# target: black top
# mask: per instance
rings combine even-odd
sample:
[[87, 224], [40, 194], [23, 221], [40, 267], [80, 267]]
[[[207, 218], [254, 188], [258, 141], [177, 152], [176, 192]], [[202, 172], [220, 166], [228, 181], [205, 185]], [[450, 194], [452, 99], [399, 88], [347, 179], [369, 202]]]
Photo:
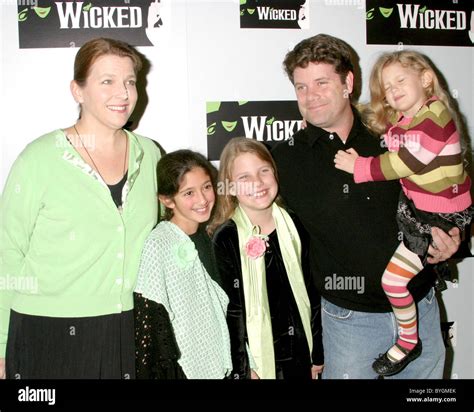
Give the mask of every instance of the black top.
[[294, 297], [283, 260], [276, 230], [274, 230], [268, 237], [268, 247], [265, 254], [266, 278], [267, 291], [272, 325], [272, 333], [274, 340], [275, 361], [291, 359], [295, 356], [295, 353], [308, 354], [307, 361], [310, 365], [309, 350], [303, 326], [296, 302]]
[[[127, 179], [128, 171], [127, 171], [119, 182], [113, 185], [107, 185], [111, 193], [112, 198], [117, 208], [121, 206], [122, 204], [122, 191], [124, 186]], [[72, 146], [74, 146], [69, 139], [70, 138], [66, 136], [66, 138], [71, 145]]]
[[[283, 261], [276, 230], [269, 235], [269, 246], [265, 254], [266, 279], [274, 343], [275, 361], [291, 361], [296, 368], [306, 368], [309, 376], [311, 364], [320, 365], [324, 364], [320, 307], [320, 299], [311, 281], [311, 276], [309, 272], [308, 239], [303, 227], [295, 218], [295, 224], [301, 237], [303, 271], [312, 308], [312, 317], [311, 322], [313, 337], [313, 354], [309, 353], [307, 342], [299, 312], [291, 288]], [[242, 282], [241, 265], [237, 227], [234, 222], [230, 220], [217, 229], [213, 239], [217, 263], [222, 282], [222, 286], [228, 295], [230, 300], [227, 314], [227, 320], [231, 342], [231, 347], [233, 367], [232, 377], [241, 379], [249, 378], [250, 370], [246, 348], [248, 341], [245, 312], [245, 303]]]
[[[398, 181], [354, 183], [353, 175], [334, 168], [335, 152], [353, 147], [361, 156], [377, 156], [386, 151], [379, 139], [368, 131], [354, 109], [355, 120], [345, 145], [335, 133], [330, 133], [309, 123], [307, 128], [296, 133], [293, 138], [277, 145], [272, 152], [278, 168], [281, 194], [290, 208], [294, 211], [310, 234], [311, 244], [311, 265], [318, 290], [323, 297], [337, 305], [352, 310], [371, 312], [390, 312], [391, 307], [381, 287], [381, 277], [385, 268], [399, 243], [396, 215], [400, 185]], [[429, 267], [410, 281], [409, 288], [418, 302], [433, 285], [435, 278], [433, 270]]]
[[[187, 379], [178, 361], [180, 354], [169, 315], [164, 306], [154, 301], [145, 298], [140, 294], [134, 292], [135, 333], [136, 355], [136, 379]], [[216, 281], [217, 271], [211, 240], [202, 226], [195, 234], [189, 236], [195, 245], [200, 259], [212, 279]]]
[[127, 178], [128, 172], [127, 171], [119, 182], [113, 185], [107, 185], [111, 193], [112, 198], [116, 206], [119, 207], [122, 205], [122, 194], [123, 188], [127, 180]]
[[205, 230], [205, 226], [200, 226], [197, 232], [189, 236], [195, 245], [197, 251], [199, 256], [200, 260], [204, 266], [210, 277], [215, 281], [220, 284], [219, 276], [215, 257], [211, 239]]

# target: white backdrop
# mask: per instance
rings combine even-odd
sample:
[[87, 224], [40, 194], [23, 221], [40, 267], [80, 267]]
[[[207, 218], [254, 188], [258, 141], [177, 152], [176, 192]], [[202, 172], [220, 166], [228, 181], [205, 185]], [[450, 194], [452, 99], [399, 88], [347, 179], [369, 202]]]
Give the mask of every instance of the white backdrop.
[[[155, 47], [143, 47], [139, 49], [151, 62], [152, 68], [147, 79], [148, 105], [136, 131], [159, 142], [166, 151], [182, 148], [191, 148], [206, 153], [206, 101], [246, 101], [295, 100], [294, 91], [282, 69], [282, 61], [286, 52], [302, 39], [318, 33], [328, 33], [346, 41], [359, 53], [363, 83], [362, 102], [367, 100], [366, 86], [370, 68], [379, 52], [394, 50], [396, 46], [365, 45], [365, 7], [362, 1], [335, 1], [309, 0], [311, 26], [308, 30], [240, 29], [239, 12], [239, 0], [169, 0], [168, 24], [160, 29]], [[13, 1], [0, 1], [1, 54], [0, 105], [2, 125], [0, 132], [0, 188], [2, 188], [12, 163], [26, 144], [42, 134], [57, 128], [69, 127], [76, 120], [77, 110], [69, 91], [69, 83], [72, 77], [75, 48], [19, 49], [18, 38], [17, 8]], [[454, 357], [450, 372], [453, 378], [474, 378], [474, 312], [473, 308], [474, 284], [474, 259], [467, 259], [458, 265], [458, 282], [449, 286], [443, 297], [447, 320], [456, 322]], [[460, 109], [467, 118], [470, 135], [474, 135], [473, 121], [474, 117], [473, 82], [474, 48], [462, 47], [421, 46], [416, 48], [429, 56], [445, 76], [451, 89], [458, 97]]]

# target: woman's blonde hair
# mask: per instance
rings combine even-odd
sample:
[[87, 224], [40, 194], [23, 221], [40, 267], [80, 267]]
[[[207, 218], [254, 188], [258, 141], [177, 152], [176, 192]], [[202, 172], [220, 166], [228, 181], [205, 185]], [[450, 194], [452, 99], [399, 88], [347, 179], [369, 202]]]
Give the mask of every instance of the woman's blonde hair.
[[388, 124], [393, 121], [398, 112], [390, 106], [386, 100], [386, 95], [382, 79], [382, 73], [385, 68], [392, 64], [397, 63], [401, 64], [404, 68], [409, 68], [417, 72], [420, 76], [420, 82], [423, 73], [428, 72], [431, 74], [432, 80], [425, 88], [426, 98], [430, 98], [434, 95], [438, 97], [451, 113], [456, 123], [456, 114], [451, 104], [449, 95], [441, 85], [434, 69], [427, 59], [420, 53], [408, 50], [382, 54], [376, 62], [372, 70], [369, 83], [370, 93], [370, 102], [364, 114], [365, 120], [369, 128], [375, 132], [381, 134], [385, 132]]
[[[213, 217], [207, 229], [211, 235], [221, 224], [230, 219], [238, 204], [237, 198], [231, 192], [230, 188], [232, 180], [232, 171], [235, 159], [240, 155], [246, 153], [250, 153], [255, 155], [261, 160], [270, 164], [273, 170], [275, 178], [278, 184], [278, 179], [276, 165], [268, 149], [261, 143], [253, 139], [242, 137], [237, 137], [231, 139], [226, 145], [223, 150], [220, 157], [220, 162], [218, 175], [217, 194], [217, 200]], [[274, 200], [281, 204], [279, 196]]]

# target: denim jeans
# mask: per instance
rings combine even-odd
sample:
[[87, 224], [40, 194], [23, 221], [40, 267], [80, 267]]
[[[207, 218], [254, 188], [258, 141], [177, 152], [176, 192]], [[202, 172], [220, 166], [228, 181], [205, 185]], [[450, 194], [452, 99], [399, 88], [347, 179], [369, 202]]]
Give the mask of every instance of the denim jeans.
[[[322, 379], [373, 379], [379, 377], [371, 366], [376, 357], [385, 352], [396, 342], [398, 329], [393, 312], [383, 313], [370, 313], [354, 311], [342, 308], [322, 298], [322, 310], [323, 344], [325, 356], [325, 366]], [[398, 374], [384, 379], [442, 379], [445, 359], [445, 349], [441, 334], [439, 309], [434, 290], [433, 288], [417, 305], [419, 328], [419, 335], [422, 341], [423, 350], [421, 355]]]

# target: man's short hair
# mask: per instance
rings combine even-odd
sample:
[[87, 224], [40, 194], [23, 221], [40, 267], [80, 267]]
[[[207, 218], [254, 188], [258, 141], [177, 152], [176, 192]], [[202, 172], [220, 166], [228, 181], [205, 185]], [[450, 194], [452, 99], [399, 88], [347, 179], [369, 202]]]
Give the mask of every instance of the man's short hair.
[[340, 75], [341, 81], [344, 84], [348, 73], [354, 71], [354, 69], [351, 58], [352, 55], [350, 47], [342, 40], [326, 34], [319, 34], [303, 40], [295, 46], [293, 50], [287, 53], [283, 62], [284, 68], [288, 76], [292, 83], [294, 82], [293, 74], [296, 67], [306, 68], [309, 63], [325, 63], [333, 65], [336, 73]]

